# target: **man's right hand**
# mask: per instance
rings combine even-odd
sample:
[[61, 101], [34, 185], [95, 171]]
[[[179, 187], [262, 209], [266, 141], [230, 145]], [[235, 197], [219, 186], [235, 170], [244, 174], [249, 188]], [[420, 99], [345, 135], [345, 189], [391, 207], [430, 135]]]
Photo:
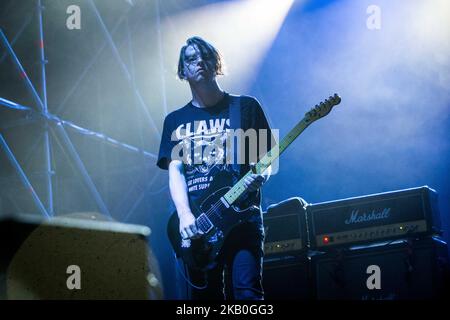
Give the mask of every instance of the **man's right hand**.
[[197, 229], [195, 216], [190, 212], [186, 212], [184, 213], [179, 215], [180, 223], [180, 224], [179, 228], [182, 239], [197, 238], [202, 234], [200, 230]]

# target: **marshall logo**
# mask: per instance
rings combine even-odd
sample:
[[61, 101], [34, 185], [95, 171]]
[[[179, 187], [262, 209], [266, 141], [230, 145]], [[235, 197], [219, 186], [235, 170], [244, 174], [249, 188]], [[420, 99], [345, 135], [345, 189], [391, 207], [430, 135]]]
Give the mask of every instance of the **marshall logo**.
[[378, 212], [374, 210], [370, 213], [365, 212], [361, 214], [359, 213], [359, 209], [353, 210], [351, 214], [350, 218], [345, 220], [345, 224], [349, 225], [352, 224], [360, 223], [365, 222], [376, 220], [386, 219], [389, 218], [390, 214], [391, 208], [385, 208], [380, 212]]

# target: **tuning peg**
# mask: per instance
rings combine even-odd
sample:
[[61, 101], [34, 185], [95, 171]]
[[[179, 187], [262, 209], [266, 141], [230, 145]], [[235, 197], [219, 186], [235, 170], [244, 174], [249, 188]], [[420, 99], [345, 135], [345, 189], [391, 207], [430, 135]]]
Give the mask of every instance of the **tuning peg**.
[[341, 97], [337, 94], [335, 92], [334, 97], [334, 102], [335, 104], [339, 104], [341, 101]]

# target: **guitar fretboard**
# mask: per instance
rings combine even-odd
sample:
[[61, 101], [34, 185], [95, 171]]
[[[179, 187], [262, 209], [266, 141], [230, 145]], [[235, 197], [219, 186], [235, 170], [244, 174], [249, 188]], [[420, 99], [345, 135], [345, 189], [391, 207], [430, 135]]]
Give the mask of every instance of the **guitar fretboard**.
[[[285, 150], [312, 122], [306, 118], [304, 118], [285, 136], [279, 144], [271, 149], [256, 165], [256, 173], [260, 174], [264, 172]], [[252, 172], [248, 171], [243, 178], [238, 181], [224, 196], [225, 199], [229, 205], [233, 204], [246, 190], [246, 186], [244, 182], [244, 178], [252, 174]]]

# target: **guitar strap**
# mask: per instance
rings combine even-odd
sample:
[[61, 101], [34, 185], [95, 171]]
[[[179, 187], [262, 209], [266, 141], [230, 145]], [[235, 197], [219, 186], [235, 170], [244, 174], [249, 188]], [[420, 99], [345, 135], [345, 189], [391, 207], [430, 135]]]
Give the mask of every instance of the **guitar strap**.
[[[232, 130], [242, 129], [241, 104], [241, 97], [236, 95], [230, 95], [230, 108], [229, 110], [230, 126]], [[234, 154], [232, 155], [233, 159], [232, 167], [234, 171], [239, 173], [239, 177], [241, 174], [241, 165], [238, 164], [237, 151], [240, 146], [238, 144], [238, 140], [234, 135]]]

